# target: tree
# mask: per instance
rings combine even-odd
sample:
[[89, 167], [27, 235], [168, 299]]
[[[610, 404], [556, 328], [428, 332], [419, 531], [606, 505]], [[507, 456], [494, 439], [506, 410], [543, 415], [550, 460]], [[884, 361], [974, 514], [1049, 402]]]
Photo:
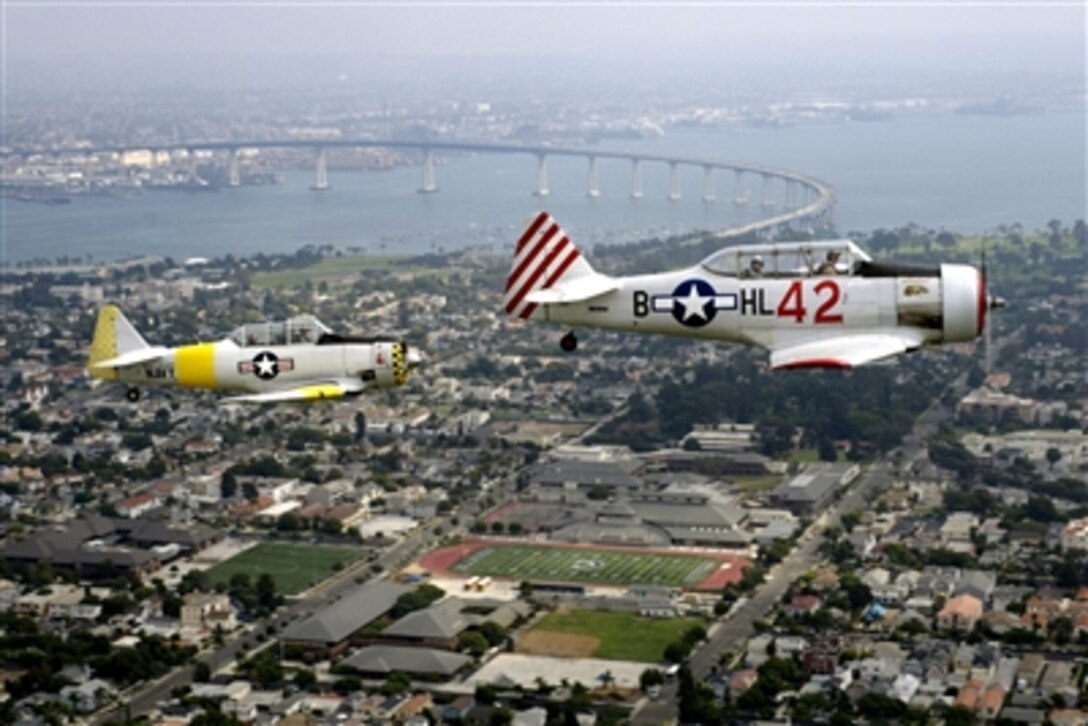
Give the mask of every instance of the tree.
[[[338, 679], [333, 683], [332, 690], [340, 695], [345, 696], [361, 691], [363, 689], [363, 685], [360, 679], [354, 676], [346, 676]], [[395, 674], [382, 685], [382, 692], [385, 693], [385, 689]], [[403, 673], [398, 677], [404, 677]]]
[[317, 684], [317, 677], [313, 671], [305, 668], [300, 668], [295, 672], [294, 681], [297, 687], [303, 690], [309, 690]]
[[663, 654], [664, 660], [674, 663], [678, 663], [684, 660], [691, 651], [691, 646], [684, 640], [670, 642], [665, 648]]
[[477, 684], [474, 695], [475, 700], [482, 705], [491, 705], [495, 703], [496, 699], [496, 692], [494, 687], [488, 684]]
[[708, 636], [705, 627], [697, 624], [692, 626], [686, 630], [683, 636], [684, 641], [693, 647]]
[[475, 658], [482, 656], [488, 649], [488, 640], [480, 633], [476, 631], [466, 631], [459, 636], [458, 643], [458, 649], [466, 651]]
[[1057, 645], [1066, 645], [1071, 641], [1074, 633], [1074, 622], [1067, 616], [1060, 616], [1051, 621], [1048, 625], [1049, 636]]
[[1037, 522], [1046, 523], [1058, 521], [1062, 518], [1050, 497], [1035, 496], [1031, 496], [1023, 508], [1023, 512], [1026, 517]]
[[263, 651], [253, 659], [252, 666], [250, 672], [251, 678], [262, 687], [267, 688], [283, 680], [283, 669], [272, 649]]
[[[387, 677], [381, 688], [382, 693], [386, 695], [393, 695], [406, 692], [411, 686], [411, 678], [406, 674], [399, 671], [395, 671]], [[352, 690], [361, 690], [362, 686], [361, 682], [355, 679], [359, 686]]]
[[357, 411], [354, 417], [355, 437], [356, 443], [362, 442], [365, 438], [367, 425], [365, 414], [361, 411]]
[[277, 519], [276, 526], [276, 530], [290, 532], [300, 530], [302, 524], [301, 521], [297, 515], [291, 512], [286, 512]]
[[269, 573], [262, 573], [258, 578], [256, 585], [256, 590], [259, 602], [264, 606], [272, 608], [279, 605], [276, 583]]
[[430, 584], [422, 584], [417, 589], [399, 596], [389, 614], [394, 618], [399, 618], [411, 612], [425, 608], [445, 596], [445, 591], [438, 587]]
[[1050, 468], [1053, 469], [1055, 464], [1059, 462], [1062, 458], [1062, 453], [1057, 447], [1051, 447], [1046, 450], [1045, 456]]
[[955, 235], [945, 231], [941, 231], [936, 237], [936, 241], [939, 246], [946, 250], [949, 250], [955, 247], [957, 242]]
[[491, 647], [502, 645], [507, 640], [508, 634], [506, 629], [501, 625], [495, 622], [487, 621], [479, 626], [478, 631], [486, 640]]
[[974, 712], [969, 709], [966, 706], [958, 705], [947, 708], [944, 713], [944, 723], [948, 726], [969, 726], [977, 721]]
[[511, 709], [499, 707], [492, 711], [488, 718], [488, 726], [504, 726], [512, 723], [515, 715]]
[[223, 472], [221, 479], [221, 497], [224, 499], [231, 499], [236, 495], [238, 487], [235, 474], [229, 469]]
[[194, 682], [200, 683], [209, 682], [211, 675], [211, 668], [205, 661], [198, 661], [194, 667], [193, 678]]
[[644, 693], [651, 687], [655, 685], [660, 685], [664, 683], [664, 674], [659, 669], [653, 668], [648, 668], [640, 674], [640, 688]]

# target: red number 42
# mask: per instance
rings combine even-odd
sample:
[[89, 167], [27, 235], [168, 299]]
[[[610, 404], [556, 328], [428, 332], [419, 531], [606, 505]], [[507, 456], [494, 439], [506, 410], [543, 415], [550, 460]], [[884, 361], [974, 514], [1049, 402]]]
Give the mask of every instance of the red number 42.
[[[843, 322], [843, 314], [835, 310], [841, 301], [841, 289], [837, 281], [831, 280], [823, 280], [816, 284], [812, 289], [819, 303], [813, 319], [814, 324], [834, 324]], [[791, 317], [799, 324], [803, 323], [807, 312], [803, 299], [804, 295], [802, 282], [798, 280], [791, 283], [777, 308], [777, 317]]]

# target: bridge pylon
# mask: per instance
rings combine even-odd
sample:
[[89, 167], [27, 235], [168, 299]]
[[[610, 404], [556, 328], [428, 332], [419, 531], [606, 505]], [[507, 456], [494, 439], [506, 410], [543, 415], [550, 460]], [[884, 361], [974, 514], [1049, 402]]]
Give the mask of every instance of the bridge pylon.
[[748, 204], [749, 200], [749, 195], [746, 186], [743, 170], [737, 169], [734, 172], [734, 186], [735, 186], [733, 202], [735, 206], [744, 206]]
[[774, 178], [772, 175], [766, 174], [762, 174], [762, 197], [761, 206], [766, 209], [774, 208], [776, 205], [772, 185]]
[[712, 165], [708, 164], [704, 166], [704, 180], [703, 201], [707, 203], [712, 203], [716, 201], [716, 191], [714, 169]]
[[436, 182], [434, 166], [434, 154], [433, 149], [429, 147], [424, 148], [422, 171], [422, 180], [420, 188], [417, 191], [425, 194], [436, 193], [438, 189]]
[[641, 159], [636, 158], [632, 159], [631, 194], [631, 198], [640, 200], [643, 196]]
[[315, 184], [311, 186], [311, 190], [325, 192], [331, 188], [328, 181], [327, 160], [327, 149], [322, 146], [317, 148], [315, 171]]
[[670, 201], [680, 201], [681, 195], [679, 173], [679, 163], [675, 161], [669, 161], [669, 192], [667, 198]]
[[540, 197], [547, 197], [550, 193], [548, 182], [548, 175], [547, 156], [544, 154], [538, 154], [537, 186], [534, 195]]
[[229, 150], [228, 183], [228, 187], [238, 187], [241, 185], [240, 172], [240, 166], [239, 151], [236, 147]]
[[592, 155], [588, 157], [589, 163], [588, 172], [587, 193], [587, 197], [592, 198], [596, 198], [600, 196], [599, 179], [598, 170], [597, 157]]

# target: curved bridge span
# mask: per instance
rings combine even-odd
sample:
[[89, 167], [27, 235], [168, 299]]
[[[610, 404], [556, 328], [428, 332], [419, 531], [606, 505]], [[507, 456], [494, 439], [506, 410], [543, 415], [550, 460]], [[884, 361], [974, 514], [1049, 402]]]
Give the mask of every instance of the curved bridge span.
[[[680, 167], [693, 167], [703, 171], [703, 202], [717, 202], [716, 173], [732, 172], [734, 179], [733, 204], [740, 206], [757, 204], [768, 212], [768, 216], [754, 222], [718, 231], [716, 236], [725, 237], [763, 233], [795, 223], [810, 224], [829, 222], [837, 199], [837, 192], [831, 184], [811, 176], [771, 167], [718, 160], [610, 150], [494, 143], [391, 139], [289, 139], [211, 140], [156, 144], [87, 146], [38, 150], [6, 150], [1, 155], [5, 157], [84, 155], [141, 151], [156, 152], [189, 151], [192, 158], [194, 152], [222, 152], [227, 155], [229, 187], [241, 185], [240, 151], [254, 149], [291, 148], [313, 149], [315, 158], [315, 191], [329, 190], [327, 149], [389, 148], [418, 150], [423, 157], [420, 193], [438, 192], [434, 151], [531, 155], [537, 158], [537, 177], [534, 195], [549, 196], [548, 157], [581, 157], [588, 162], [587, 197], [599, 197], [598, 161], [626, 161], [631, 167], [631, 198], [642, 198], [643, 164], [662, 164], [669, 170], [669, 200], [680, 200]], [[759, 199], [751, 199], [758, 190]]]

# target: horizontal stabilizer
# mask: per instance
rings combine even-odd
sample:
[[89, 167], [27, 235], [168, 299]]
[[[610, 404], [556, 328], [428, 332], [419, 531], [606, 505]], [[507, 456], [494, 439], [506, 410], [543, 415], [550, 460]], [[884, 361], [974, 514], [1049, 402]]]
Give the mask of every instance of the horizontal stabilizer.
[[618, 281], [605, 275], [593, 274], [588, 276], [573, 279], [568, 282], [562, 282], [549, 288], [535, 291], [527, 295], [525, 299], [530, 303], [543, 304], [560, 304], [582, 302], [590, 300], [618, 290], [620, 286]]
[[922, 335], [916, 331], [904, 330], [891, 332], [840, 335], [797, 342], [774, 348], [771, 353], [771, 367], [777, 370], [808, 368], [831, 368], [848, 369], [882, 360], [920, 347], [924, 341]]
[[222, 402], [268, 403], [297, 401], [299, 402], [341, 398], [361, 394], [365, 388], [361, 381], [332, 381], [334, 382], [317, 383], [279, 390], [255, 394], [249, 394], [225, 398]]
[[158, 361], [170, 352], [167, 347], [156, 346], [132, 350], [112, 358], [93, 362], [89, 367], [93, 369], [121, 369]]

